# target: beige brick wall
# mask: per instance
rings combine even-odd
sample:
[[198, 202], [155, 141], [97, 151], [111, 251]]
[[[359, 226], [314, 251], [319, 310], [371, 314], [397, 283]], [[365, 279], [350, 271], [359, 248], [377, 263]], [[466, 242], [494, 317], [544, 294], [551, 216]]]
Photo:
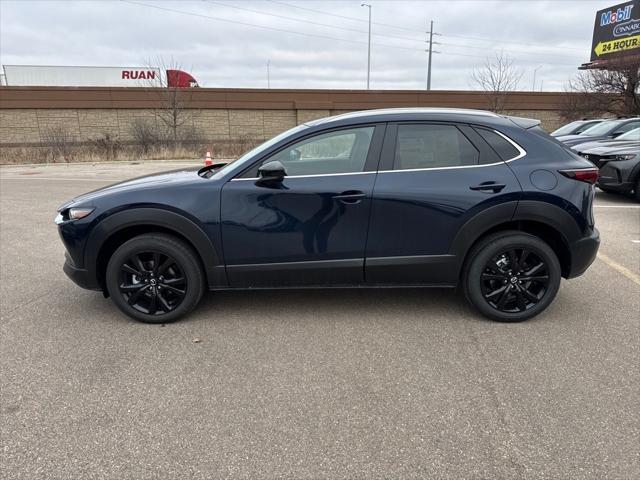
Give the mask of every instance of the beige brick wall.
[[230, 128], [229, 111], [225, 109], [208, 109], [198, 111], [193, 114], [193, 125], [198, 131], [202, 133], [205, 138], [213, 140], [230, 140]]
[[[141, 109], [1, 109], [0, 113], [0, 144], [37, 144], [46, 141], [52, 130], [63, 127], [68, 133], [71, 141], [86, 141], [101, 137], [106, 134], [116, 137], [123, 141], [133, 141], [131, 133], [133, 123], [141, 119], [158, 128], [163, 128], [162, 122], [153, 111]], [[300, 109], [296, 110], [249, 110], [203, 109], [187, 111], [184, 129], [195, 128], [207, 140], [216, 141], [253, 140], [258, 141], [270, 138], [298, 124], [312, 120], [346, 112], [340, 111]], [[543, 127], [548, 131], [552, 131], [564, 123], [559, 114], [555, 111], [543, 110], [539, 111], [527, 110], [508, 112], [512, 115], [540, 119]]]
[[296, 110], [268, 110], [264, 112], [264, 129], [265, 139], [273, 137], [287, 130], [296, 126], [297, 122]]
[[300, 124], [313, 120], [326, 117], [331, 115], [331, 110], [308, 110], [300, 109], [295, 112], [297, 112], [297, 123]]
[[555, 130], [567, 122], [563, 120], [559, 113], [551, 110], [527, 110], [523, 111], [509, 111], [508, 114], [521, 117], [538, 119], [541, 120], [541, 124], [542, 128], [549, 132]]
[[69, 134], [72, 141], [80, 141], [80, 126], [78, 116], [78, 111], [74, 109], [36, 109], [37, 119], [37, 125], [39, 129], [41, 139], [44, 141], [56, 131], [60, 129], [64, 129]]
[[37, 143], [41, 141], [37, 118], [36, 109], [12, 110], [0, 110], [0, 143], [18, 143], [22, 142]]

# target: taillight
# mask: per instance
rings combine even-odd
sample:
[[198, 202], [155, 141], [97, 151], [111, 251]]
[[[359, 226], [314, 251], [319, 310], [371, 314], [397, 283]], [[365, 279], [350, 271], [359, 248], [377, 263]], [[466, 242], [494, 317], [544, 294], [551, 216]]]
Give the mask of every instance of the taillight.
[[588, 168], [576, 169], [562, 170], [558, 172], [567, 177], [576, 180], [586, 182], [591, 184], [595, 184], [598, 178], [599, 174], [599, 169], [595, 167]]

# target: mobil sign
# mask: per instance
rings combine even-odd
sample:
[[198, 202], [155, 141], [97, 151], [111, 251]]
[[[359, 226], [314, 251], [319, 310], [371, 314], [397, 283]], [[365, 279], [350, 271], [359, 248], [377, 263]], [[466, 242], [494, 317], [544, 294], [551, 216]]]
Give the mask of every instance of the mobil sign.
[[640, 55], [640, 0], [631, 0], [596, 12], [590, 60], [595, 61], [614, 59], [620, 59], [625, 60]]

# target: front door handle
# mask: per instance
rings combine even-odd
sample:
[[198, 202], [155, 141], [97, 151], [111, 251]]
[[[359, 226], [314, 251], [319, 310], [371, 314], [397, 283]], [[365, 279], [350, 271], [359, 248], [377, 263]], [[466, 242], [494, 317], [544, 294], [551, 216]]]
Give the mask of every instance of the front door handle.
[[366, 195], [364, 192], [356, 190], [351, 190], [349, 191], [345, 191], [340, 194], [332, 196], [334, 199], [342, 202], [348, 204], [358, 204], [362, 199], [366, 197]]
[[499, 184], [492, 181], [487, 181], [489, 182], [484, 182], [478, 185], [469, 187], [471, 190], [478, 191], [497, 193], [503, 190], [507, 186], [504, 184]]

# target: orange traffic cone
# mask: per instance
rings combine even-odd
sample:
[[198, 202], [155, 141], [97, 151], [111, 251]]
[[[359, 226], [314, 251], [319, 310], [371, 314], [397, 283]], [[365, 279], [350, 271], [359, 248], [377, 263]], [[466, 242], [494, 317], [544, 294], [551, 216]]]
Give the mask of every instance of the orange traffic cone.
[[211, 156], [211, 154], [208, 150], [206, 153], [205, 162], [205, 166], [209, 166], [213, 164]]

